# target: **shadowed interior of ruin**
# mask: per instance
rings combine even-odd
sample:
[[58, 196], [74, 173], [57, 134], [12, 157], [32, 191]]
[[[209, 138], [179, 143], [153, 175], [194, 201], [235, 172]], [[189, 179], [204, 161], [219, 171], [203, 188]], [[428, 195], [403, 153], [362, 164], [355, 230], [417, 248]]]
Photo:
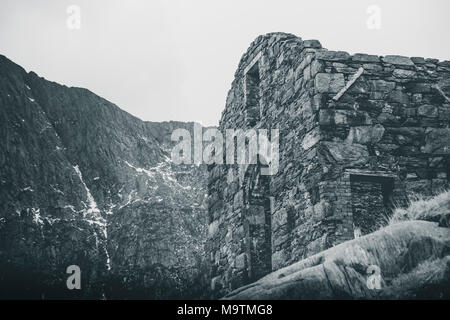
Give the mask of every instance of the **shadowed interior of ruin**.
[[245, 214], [247, 218], [248, 226], [248, 241], [246, 251], [249, 252], [249, 265], [248, 276], [251, 281], [255, 281], [268, 273], [272, 271], [271, 258], [272, 253], [271, 238], [271, 216], [269, 190], [269, 177], [260, 174], [260, 166], [256, 165], [252, 165], [252, 169], [248, 170], [244, 180], [244, 196]]
[[380, 177], [351, 175], [351, 189], [352, 207], [354, 231], [355, 237], [367, 234], [375, 231], [384, 225], [385, 225], [392, 211], [392, 206], [390, 201], [393, 189], [393, 179]]
[[245, 92], [246, 106], [246, 117], [249, 126], [254, 126], [260, 119], [260, 80], [259, 63], [255, 63], [246, 74], [245, 80], [246, 94]]

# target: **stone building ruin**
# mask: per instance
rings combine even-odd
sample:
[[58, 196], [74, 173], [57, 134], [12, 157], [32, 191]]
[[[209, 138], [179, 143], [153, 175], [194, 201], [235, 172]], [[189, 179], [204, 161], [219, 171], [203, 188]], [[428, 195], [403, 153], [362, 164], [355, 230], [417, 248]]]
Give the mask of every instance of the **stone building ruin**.
[[293, 35], [281, 33], [274, 33], [258, 37], [243, 56], [235, 75], [220, 123], [220, 129], [279, 128], [279, 171], [273, 176], [261, 176], [259, 165], [240, 165], [218, 164], [209, 166], [208, 194], [209, 200], [208, 211], [209, 233], [207, 247], [213, 296], [219, 298], [231, 290], [252, 282], [273, 271], [345, 241], [372, 232], [386, 223], [393, 206], [404, 206], [412, 195], [429, 196], [449, 187], [450, 170], [450, 62], [431, 59], [361, 54], [350, 55], [346, 52], [323, 49], [317, 40], [303, 40]]

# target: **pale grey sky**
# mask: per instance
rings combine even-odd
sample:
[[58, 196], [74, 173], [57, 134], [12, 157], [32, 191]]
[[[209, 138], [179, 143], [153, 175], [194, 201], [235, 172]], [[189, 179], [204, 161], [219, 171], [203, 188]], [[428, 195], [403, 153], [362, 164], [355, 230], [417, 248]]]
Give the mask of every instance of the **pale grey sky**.
[[[450, 61], [450, 42], [447, 37], [450, 30], [450, 0], [395, 0], [290, 1], [200, 0], [115, 1], [109, 0], [42, 0], [38, 1], [0, 0], [0, 53], [21, 65], [28, 71], [32, 70], [47, 79], [71, 86], [85, 87], [143, 120], [158, 121], [170, 120], [197, 121], [205, 125], [217, 125], [239, 60], [249, 45], [258, 35], [278, 31], [293, 33], [305, 39], [318, 39], [327, 49], [383, 55], [390, 54], [430, 57]], [[65, 11], [70, 4], [81, 8], [81, 30], [70, 30], [66, 23], [69, 14]], [[381, 10], [381, 30], [369, 29], [366, 24], [369, 15], [366, 8], [376, 4]]]

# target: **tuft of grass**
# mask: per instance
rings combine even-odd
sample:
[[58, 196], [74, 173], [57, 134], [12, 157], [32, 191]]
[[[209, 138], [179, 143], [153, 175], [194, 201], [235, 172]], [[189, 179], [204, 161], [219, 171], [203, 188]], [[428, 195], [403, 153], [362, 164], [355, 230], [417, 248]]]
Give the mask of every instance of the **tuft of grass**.
[[410, 204], [408, 208], [396, 208], [393, 213], [389, 220], [389, 224], [397, 223], [402, 221], [411, 220], [421, 220], [434, 221], [438, 222], [441, 216], [445, 215], [450, 213], [450, 190], [447, 190], [431, 198], [427, 199], [423, 197], [417, 195], [412, 199], [410, 200]]

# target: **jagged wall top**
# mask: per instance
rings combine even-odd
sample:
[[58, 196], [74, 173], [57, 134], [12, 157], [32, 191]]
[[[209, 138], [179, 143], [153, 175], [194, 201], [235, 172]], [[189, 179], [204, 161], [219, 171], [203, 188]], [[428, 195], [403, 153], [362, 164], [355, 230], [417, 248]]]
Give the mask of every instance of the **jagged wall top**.
[[[274, 44], [277, 42], [284, 42], [289, 41], [301, 51], [305, 49], [312, 52], [316, 52], [316, 59], [324, 61], [364, 63], [384, 63], [401, 66], [407, 68], [414, 68], [414, 66], [421, 66], [427, 64], [433, 64], [450, 72], [450, 61], [446, 60], [442, 61], [433, 58], [413, 57], [409, 57], [397, 55], [387, 55], [385, 56], [361, 53], [356, 53], [352, 55], [345, 51], [336, 51], [323, 48], [319, 40], [304, 40], [300, 37], [290, 33], [278, 32], [274, 32], [258, 36], [250, 45], [247, 50], [242, 56], [237, 69], [230, 89], [227, 96], [227, 102], [226, 107], [222, 113], [222, 118], [221, 122], [229, 104], [230, 96], [233, 88], [242, 77], [245, 69], [255, 56], [266, 47]], [[449, 81], [446, 81], [442, 86], [450, 87]]]

